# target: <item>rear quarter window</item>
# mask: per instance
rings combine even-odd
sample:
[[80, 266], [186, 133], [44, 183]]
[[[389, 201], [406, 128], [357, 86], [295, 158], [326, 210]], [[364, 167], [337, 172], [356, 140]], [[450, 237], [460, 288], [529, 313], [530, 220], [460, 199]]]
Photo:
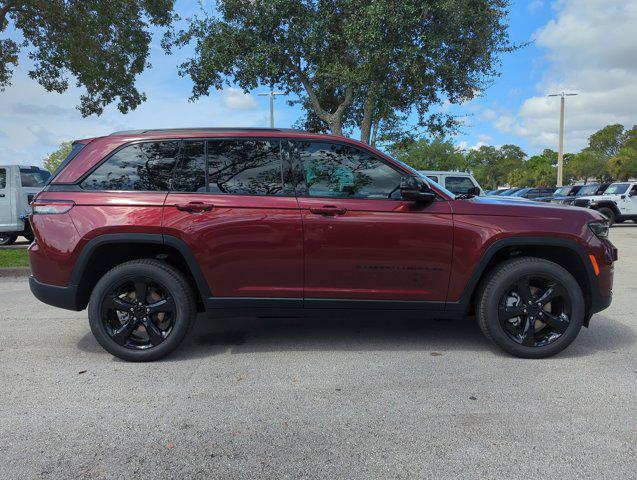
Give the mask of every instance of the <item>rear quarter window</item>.
[[445, 180], [445, 187], [449, 190], [455, 194], [467, 194], [475, 185], [469, 177], [448, 176]]
[[2, 168], [0, 168], [0, 189], [5, 189], [6, 187], [6, 169]]
[[170, 187], [170, 182], [179, 151], [179, 141], [160, 141], [139, 143], [125, 146], [113, 154], [82, 181], [81, 187], [86, 190], [121, 191], [168, 191]]
[[48, 171], [35, 168], [20, 168], [20, 173], [21, 183], [22, 187], [31, 188], [42, 188], [46, 183], [51, 175]]

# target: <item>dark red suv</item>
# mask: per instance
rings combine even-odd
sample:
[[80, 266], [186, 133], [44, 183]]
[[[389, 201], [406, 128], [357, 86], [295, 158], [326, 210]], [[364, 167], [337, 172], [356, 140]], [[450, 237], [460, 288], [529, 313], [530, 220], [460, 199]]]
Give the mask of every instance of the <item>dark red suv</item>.
[[593, 315], [610, 305], [616, 250], [607, 239], [608, 224], [596, 211], [491, 197], [456, 196], [408, 167], [363, 144], [346, 138], [275, 129], [201, 129], [129, 131], [75, 142], [72, 152], [33, 203], [32, 225], [37, 239], [29, 248], [32, 293], [44, 303], [73, 310], [87, 308], [92, 333], [106, 350], [124, 360], [157, 360], [179, 345], [199, 310], [214, 318], [238, 315], [295, 315], [374, 314], [445, 318], [475, 315], [485, 336], [513, 355], [536, 358], [553, 355], [568, 346]]

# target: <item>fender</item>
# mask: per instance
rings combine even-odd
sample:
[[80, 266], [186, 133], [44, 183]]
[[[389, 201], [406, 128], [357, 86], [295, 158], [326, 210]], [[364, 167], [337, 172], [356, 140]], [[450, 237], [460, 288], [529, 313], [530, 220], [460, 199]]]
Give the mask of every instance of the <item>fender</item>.
[[589, 208], [594, 210], [598, 210], [598, 209], [603, 207], [610, 208], [614, 212], [616, 216], [620, 216], [621, 214], [616, 202], [612, 200], [603, 200], [599, 201], [591, 201]]
[[446, 308], [449, 311], [455, 311], [465, 313], [470, 309], [472, 297], [489, 263], [498, 252], [505, 248], [517, 246], [521, 247], [528, 246], [550, 246], [566, 248], [573, 251], [581, 261], [587, 273], [586, 278], [592, 296], [591, 301], [593, 308], [602, 299], [598, 299], [597, 278], [594, 273], [592, 265], [587, 260], [587, 255], [586, 250], [578, 241], [561, 238], [534, 236], [532, 237], [510, 237], [498, 240], [491, 244], [484, 253], [479, 263], [474, 269], [472, 274], [464, 290], [460, 300], [456, 302], [448, 302]]
[[186, 262], [196, 283], [200, 294], [204, 300], [211, 296], [209, 287], [201, 270], [194, 256], [187, 245], [181, 240], [171, 235], [153, 234], [129, 233], [120, 233], [116, 234], [106, 234], [100, 235], [92, 239], [85, 245], [80, 254], [72, 271], [70, 283], [78, 287], [92, 255], [98, 247], [106, 244], [121, 243], [133, 243], [163, 245], [169, 246], [174, 248], [182, 255]]

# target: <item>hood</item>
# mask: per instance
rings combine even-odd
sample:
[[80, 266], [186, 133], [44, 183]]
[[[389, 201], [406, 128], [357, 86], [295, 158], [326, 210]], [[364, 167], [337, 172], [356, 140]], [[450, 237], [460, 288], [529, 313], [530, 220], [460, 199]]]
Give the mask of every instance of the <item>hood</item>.
[[452, 201], [454, 214], [462, 214], [496, 216], [508, 216], [538, 218], [551, 218], [560, 219], [571, 218], [579, 216], [584, 221], [598, 220], [603, 218], [599, 213], [593, 210], [565, 205], [541, 202], [537, 202], [525, 199], [510, 199], [500, 198], [496, 196], [481, 196], [468, 199], [460, 199]]
[[603, 195], [585, 196], [577, 197], [578, 200], [597, 201], [615, 201], [622, 198], [621, 197], [621, 196], [626, 194], [611, 194], [609, 195]]

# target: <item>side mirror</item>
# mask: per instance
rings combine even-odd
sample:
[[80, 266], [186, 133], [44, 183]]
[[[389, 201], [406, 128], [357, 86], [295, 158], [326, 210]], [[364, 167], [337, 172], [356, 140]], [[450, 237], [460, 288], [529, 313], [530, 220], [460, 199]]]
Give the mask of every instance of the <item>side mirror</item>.
[[401, 179], [400, 190], [401, 196], [403, 199], [422, 203], [429, 203], [436, 199], [436, 193], [428, 187], [425, 181], [414, 176], [408, 176]]
[[475, 186], [468, 189], [467, 194], [477, 196], [481, 195], [481, 191], [480, 188], [481, 187]]

